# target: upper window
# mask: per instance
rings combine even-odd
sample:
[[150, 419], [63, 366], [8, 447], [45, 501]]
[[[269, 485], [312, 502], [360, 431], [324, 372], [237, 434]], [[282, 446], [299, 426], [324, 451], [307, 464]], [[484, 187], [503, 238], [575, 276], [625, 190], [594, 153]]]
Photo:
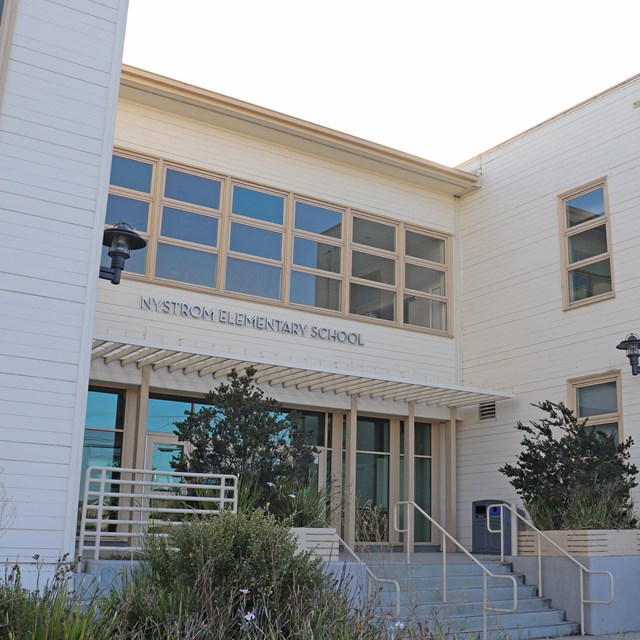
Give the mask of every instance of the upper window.
[[607, 206], [605, 185], [600, 183], [562, 197], [561, 215], [563, 231], [563, 250], [566, 268], [564, 285], [565, 297], [565, 309], [613, 296], [613, 283], [611, 263], [609, 220]]
[[608, 375], [583, 378], [570, 382], [570, 396], [576, 416], [580, 419], [588, 419], [586, 427], [609, 435], [614, 434], [618, 441], [621, 424], [621, 418], [619, 388], [619, 373]]
[[113, 155], [106, 223], [112, 225], [124, 220], [149, 242], [144, 251], [135, 252], [127, 263], [126, 274], [235, 295], [255, 297], [273, 303], [304, 307], [344, 316], [364, 317], [405, 327], [420, 328], [444, 334], [448, 333], [448, 236], [342, 207], [155, 159], [118, 151]]

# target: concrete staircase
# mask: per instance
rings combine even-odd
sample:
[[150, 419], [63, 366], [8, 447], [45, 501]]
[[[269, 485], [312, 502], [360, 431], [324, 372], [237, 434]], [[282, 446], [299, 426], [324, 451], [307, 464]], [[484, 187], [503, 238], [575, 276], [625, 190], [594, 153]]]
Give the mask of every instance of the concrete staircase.
[[[475, 639], [482, 640], [483, 622], [482, 570], [462, 554], [448, 553], [447, 580], [447, 603], [442, 602], [442, 562], [440, 553], [413, 553], [411, 565], [406, 565], [404, 554], [364, 554], [360, 557], [378, 578], [390, 578], [399, 581], [401, 592], [400, 622], [406, 626], [426, 624], [432, 637], [454, 638], [458, 640]], [[551, 608], [550, 599], [537, 596], [537, 586], [524, 584], [523, 575], [512, 574], [510, 565], [494, 560], [480, 560], [494, 574], [513, 575], [517, 581], [518, 605], [514, 613], [487, 613], [487, 640], [522, 640], [573, 635], [580, 632], [579, 624], [566, 621], [564, 611]], [[512, 608], [513, 601], [513, 589], [511, 581], [488, 578], [488, 600], [491, 606], [504, 609]], [[395, 593], [381, 584], [379, 605], [381, 612], [394, 613]]]

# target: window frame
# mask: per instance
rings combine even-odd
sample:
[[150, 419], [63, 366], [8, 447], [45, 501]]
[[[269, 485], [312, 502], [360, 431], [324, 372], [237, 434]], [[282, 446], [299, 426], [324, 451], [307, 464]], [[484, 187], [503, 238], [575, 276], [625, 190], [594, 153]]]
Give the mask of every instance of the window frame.
[[[607, 184], [607, 178], [603, 177], [561, 194], [558, 197], [558, 210], [561, 235], [562, 277], [563, 307], [564, 311], [580, 307], [615, 297], [615, 281], [614, 276], [609, 203]], [[611, 283], [611, 290], [606, 292], [575, 301], [571, 301], [571, 289], [569, 281], [571, 273], [585, 267], [602, 262], [609, 260]], [[604, 205], [604, 215], [571, 227], [568, 225], [566, 204], [571, 200], [580, 196], [584, 195], [602, 188]], [[584, 232], [599, 228], [604, 227], [606, 235], [606, 252], [574, 262], [570, 262], [569, 243], [571, 238]]]
[[[148, 241], [145, 273], [141, 274], [125, 270], [123, 278], [157, 283], [166, 286], [290, 308], [320, 314], [446, 337], [452, 337], [453, 300], [452, 281], [452, 235], [410, 223], [288, 190], [262, 184], [119, 147], [115, 147], [112, 154], [153, 165], [151, 192], [147, 194], [111, 184], [108, 193], [149, 202], [148, 232], [139, 234]], [[156, 276], [158, 246], [160, 242], [217, 255], [215, 287], [164, 278]], [[226, 290], [227, 261], [232, 258], [276, 267], [281, 270], [281, 294], [279, 299]], [[213, 247], [175, 238], [161, 236], [162, 215], [164, 206], [216, 218], [218, 222], [217, 246]], [[221, 182], [219, 210], [164, 197], [165, 176], [168, 168]], [[339, 310], [291, 301], [291, 278], [294, 271], [337, 281], [340, 285]], [[230, 250], [232, 223], [280, 233], [282, 237], [282, 253], [279, 261]], [[284, 201], [282, 224], [232, 213], [232, 198], [234, 185], [282, 197]], [[372, 287], [391, 292], [395, 297], [395, 318], [391, 320], [350, 313], [350, 292], [352, 284]], [[340, 248], [340, 273], [325, 271], [319, 268], [294, 264], [294, 245], [296, 238], [322, 243]], [[295, 227], [295, 209], [297, 201], [341, 214], [341, 237], [335, 237]], [[439, 302], [445, 305], [446, 320], [444, 330], [405, 323], [404, 308], [406, 295]], [[352, 254], [354, 250], [394, 261], [395, 284], [387, 284], [352, 276]], [[380, 249], [352, 241], [353, 222], [356, 217], [392, 227], [395, 232], [395, 251]], [[442, 272], [444, 278], [445, 296], [405, 288], [405, 269], [409, 264]], [[408, 231], [444, 241], [444, 263], [405, 255], [405, 238]]]
[[613, 382], [616, 386], [616, 393], [617, 411], [595, 416], [588, 416], [588, 427], [596, 427], [600, 424], [617, 423], [617, 442], [622, 442], [624, 439], [624, 431], [622, 405], [622, 395], [621, 370], [614, 370], [605, 373], [588, 375], [568, 380], [567, 385], [567, 394], [569, 401], [569, 407], [574, 413], [578, 420], [582, 420], [587, 419], [587, 417], [580, 417], [578, 410], [578, 390], [582, 388]]

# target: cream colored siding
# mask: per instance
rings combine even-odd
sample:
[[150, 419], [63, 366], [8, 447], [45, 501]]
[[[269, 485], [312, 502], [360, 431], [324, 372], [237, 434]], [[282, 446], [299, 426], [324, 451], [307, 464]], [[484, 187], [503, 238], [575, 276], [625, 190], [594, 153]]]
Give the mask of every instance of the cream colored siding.
[[[476, 410], [467, 410], [458, 433], [458, 521], [463, 541], [470, 542], [471, 502], [481, 498], [515, 498], [514, 492], [497, 470], [506, 461], [513, 462], [522, 436], [514, 427], [517, 420], [535, 419], [542, 414], [529, 404], [547, 399], [567, 402], [567, 379], [606, 372], [624, 365], [615, 345], [630, 331], [638, 329], [637, 247], [640, 240], [640, 226], [636, 223], [640, 200], [637, 184], [640, 178], [640, 111], [632, 106], [640, 93], [640, 79], [635, 79], [580, 106], [466, 164], [462, 169], [482, 171], [481, 189], [461, 200], [460, 270], [463, 323], [463, 380], [480, 379], [484, 385], [496, 388], [511, 387], [519, 400], [498, 405], [497, 420], [479, 424]], [[562, 279], [565, 275], [560, 253], [562, 232], [558, 222], [558, 195], [605, 177], [608, 185], [615, 297], [563, 312]], [[640, 436], [634, 420], [639, 414], [637, 383], [624, 366], [622, 377], [623, 418], [627, 435]], [[638, 447], [634, 447], [634, 459], [638, 462]]]
[[66, 552], [72, 553], [88, 368], [98, 263], [96, 255], [103, 223], [114, 115], [114, 99], [117, 94], [126, 0], [72, 0], [65, 2], [18, 0], [15, 4], [15, 22], [9, 31], [0, 105], [0, 215], [4, 227], [0, 240], [0, 377], [0, 475], [15, 513], [11, 528], [0, 537], [0, 556], [28, 561], [35, 552], [45, 560], [55, 560]]

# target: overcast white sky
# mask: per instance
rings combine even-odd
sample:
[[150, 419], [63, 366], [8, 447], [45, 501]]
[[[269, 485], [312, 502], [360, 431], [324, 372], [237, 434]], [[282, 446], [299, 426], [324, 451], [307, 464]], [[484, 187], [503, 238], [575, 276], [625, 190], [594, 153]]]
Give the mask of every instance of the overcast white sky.
[[484, 0], [322, 0], [130, 0], [124, 62], [196, 85], [449, 165], [455, 165], [635, 74], [640, 72], [640, 2], [636, 0]]

